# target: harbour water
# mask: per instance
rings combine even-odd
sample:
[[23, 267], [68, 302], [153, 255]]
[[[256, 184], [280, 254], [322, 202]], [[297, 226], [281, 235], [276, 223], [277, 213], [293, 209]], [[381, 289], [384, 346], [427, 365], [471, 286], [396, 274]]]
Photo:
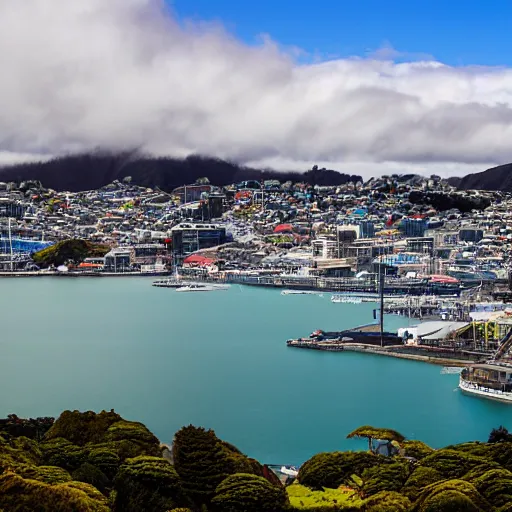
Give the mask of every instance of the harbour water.
[[[285, 342], [287, 338], [304, 336], [316, 329], [335, 330], [371, 322], [374, 304], [332, 304], [329, 295], [281, 295], [278, 290], [234, 286], [226, 291], [184, 294], [151, 286], [151, 278], [86, 279], [42, 278], [38, 279], [1, 279], [0, 394], [0, 417], [14, 412], [20, 416], [58, 415], [64, 409], [97, 410], [113, 408], [126, 418], [143, 422], [164, 442], [171, 443], [174, 431], [189, 423], [215, 429], [218, 435], [261, 461], [272, 464], [300, 464], [316, 452], [365, 447], [345, 437], [348, 432], [363, 424], [394, 428], [410, 438], [418, 438], [435, 447], [473, 439], [486, 440], [489, 430], [502, 424], [512, 429], [512, 406], [466, 396], [457, 390], [458, 374], [441, 374], [440, 366], [358, 353], [330, 353], [288, 349]], [[404, 318], [390, 317], [386, 322], [389, 329], [403, 325]]]

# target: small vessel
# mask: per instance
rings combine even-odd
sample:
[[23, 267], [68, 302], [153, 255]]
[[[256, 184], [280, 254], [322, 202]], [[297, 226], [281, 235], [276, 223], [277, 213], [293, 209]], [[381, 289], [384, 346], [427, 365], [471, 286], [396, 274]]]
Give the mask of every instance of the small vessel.
[[173, 277], [165, 279], [154, 281], [151, 286], [166, 288], [178, 288], [183, 286], [183, 282], [178, 272], [178, 268], [179, 267], [175, 266], [175, 271]]
[[493, 358], [484, 364], [475, 364], [464, 368], [460, 374], [459, 383], [459, 388], [466, 394], [512, 404], [512, 365], [508, 361], [504, 361], [512, 347], [512, 329], [510, 329], [501, 342], [499, 347], [495, 353]]
[[360, 304], [363, 302], [363, 298], [361, 297], [342, 296], [332, 295], [330, 300], [334, 303], [353, 304]]
[[176, 288], [176, 292], [189, 292], [210, 291], [227, 290], [229, 287], [229, 285], [214, 285], [208, 284], [190, 283]]
[[178, 288], [183, 286], [183, 282], [180, 281], [173, 278], [168, 279], [153, 281], [152, 286], [156, 287], [167, 288]]
[[280, 469], [280, 473], [281, 473], [288, 476], [297, 477], [298, 475], [298, 469], [294, 466], [287, 466], [283, 465]]
[[319, 292], [307, 290], [283, 290], [280, 295], [312, 295], [319, 294]]
[[477, 364], [464, 368], [460, 374], [459, 387], [461, 391], [467, 394], [512, 404], [512, 366], [507, 364], [488, 363], [484, 364]]

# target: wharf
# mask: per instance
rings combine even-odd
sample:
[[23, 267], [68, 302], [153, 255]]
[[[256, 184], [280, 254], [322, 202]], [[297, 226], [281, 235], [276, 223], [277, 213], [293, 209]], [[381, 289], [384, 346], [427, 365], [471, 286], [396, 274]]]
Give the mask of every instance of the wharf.
[[446, 366], [466, 367], [469, 363], [474, 363], [488, 360], [489, 354], [479, 353], [468, 351], [413, 345], [396, 345], [383, 347], [358, 343], [344, 343], [318, 342], [306, 340], [293, 340], [286, 345], [290, 347], [327, 351], [340, 352], [346, 351], [364, 353], [412, 360]]
[[[258, 275], [221, 274], [214, 277], [204, 275], [200, 276], [194, 275], [192, 279], [226, 283], [287, 289], [291, 290], [305, 290], [323, 292], [375, 295], [380, 292], [380, 284], [373, 279], [363, 280], [347, 277], [335, 278], [289, 275], [270, 275], [266, 276]], [[390, 279], [385, 282], [383, 292], [385, 296], [444, 296], [455, 297], [468, 288], [451, 285], [444, 285], [433, 282], [404, 278], [402, 279]]]

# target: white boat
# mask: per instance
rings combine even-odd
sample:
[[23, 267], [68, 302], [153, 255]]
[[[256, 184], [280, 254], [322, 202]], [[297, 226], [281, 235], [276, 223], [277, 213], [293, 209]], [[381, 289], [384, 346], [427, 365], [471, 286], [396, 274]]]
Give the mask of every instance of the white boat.
[[315, 291], [301, 290], [283, 290], [281, 293], [281, 295], [312, 295], [320, 293]]
[[229, 285], [219, 285], [203, 284], [189, 283], [191, 284], [184, 285], [176, 289], [176, 292], [189, 292], [210, 291], [227, 290], [229, 287]]
[[298, 471], [296, 467], [292, 466], [282, 466], [280, 470], [281, 473], [288, 476], [297, 477], [298, 475]]
[[334, 303], [355, 304], [360, 304], [364, 301], [361, 297], [339, 296], [333, 295], [330, 300]]
[[497, 364], [492, 362], [485, 364], [476, 364], [463, 369], [460, 375], [459, 383], [459, 387], [463, 393], [479, 397], [512, 404], [512, 366], [503, 364]]

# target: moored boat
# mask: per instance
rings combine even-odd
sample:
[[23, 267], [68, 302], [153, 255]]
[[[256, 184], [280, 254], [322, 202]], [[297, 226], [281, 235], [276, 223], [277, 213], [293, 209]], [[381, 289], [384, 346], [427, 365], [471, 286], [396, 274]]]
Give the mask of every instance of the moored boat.
[[316, 295], [320, 293], [322, 293], [321, 292], [306, 290], [283, 290], [280, 295]]
[[459, 388], [466, 394], [512, 404], [512, 365], [501, 363], [492, 362], [488, 363], [471, 365], [463, 369], [460, 375], [459, 384]]
[[229, 287], [229, 285], [215, 285], [209, 284], [191, 283], [181, 286], [175, 290], [178, 292], [191, 292], [208, 291], [212, 291], [227, 290]]

